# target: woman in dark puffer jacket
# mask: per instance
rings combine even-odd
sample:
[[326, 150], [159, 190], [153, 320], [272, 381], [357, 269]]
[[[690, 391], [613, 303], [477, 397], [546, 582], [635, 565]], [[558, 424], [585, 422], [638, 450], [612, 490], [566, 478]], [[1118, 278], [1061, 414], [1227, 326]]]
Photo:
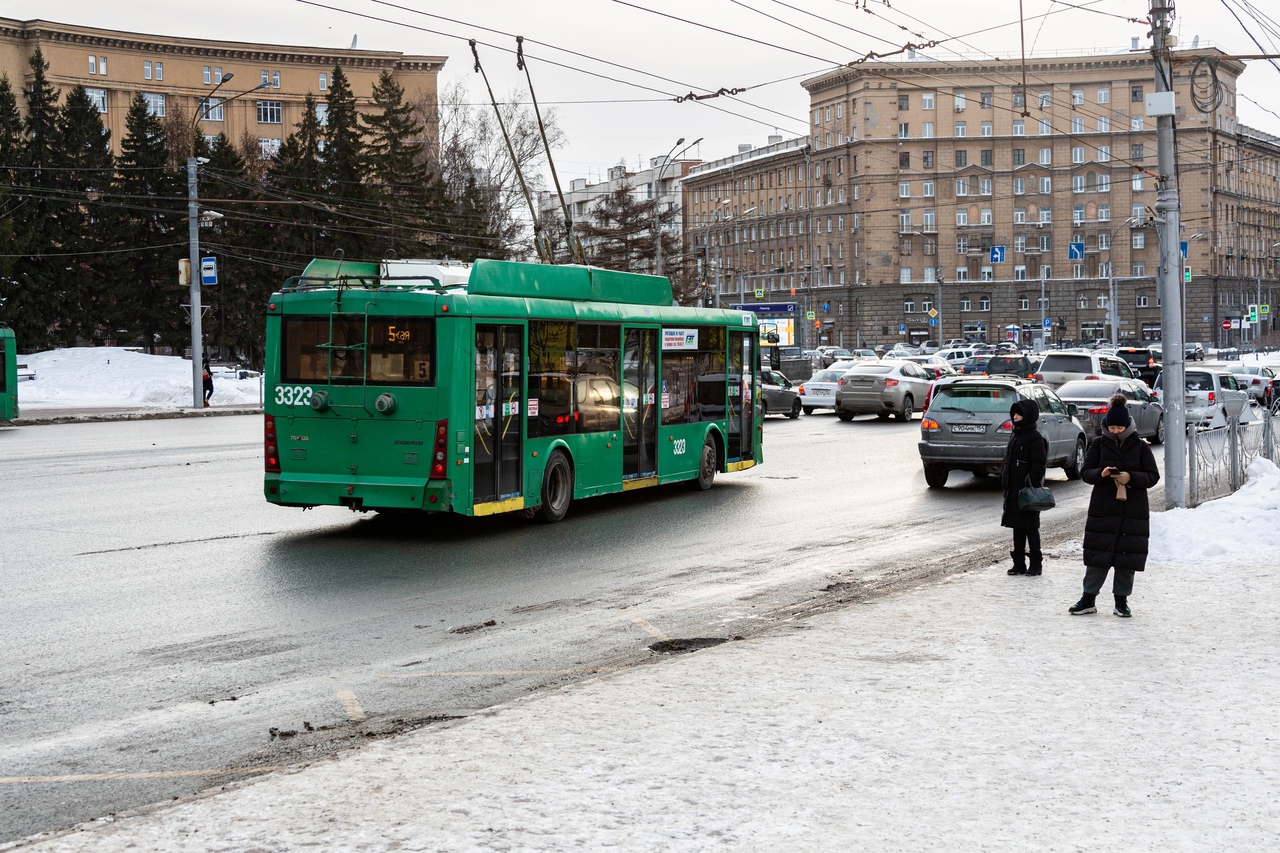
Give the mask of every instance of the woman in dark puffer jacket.
[[1110, 568], [1114, 568], [1113, 589], [1115, 600], [1114, 614], [1123, 617], [1132, 616], [1126, 601], [1133, 588], [1134, 573], [1144, 570], [1148, 549], [1150, 516], [1147, 491], [1158, 483], [1160, 476], [1152, 450], [1135, 432], [1124, 395], [1116, 394], [1104, 419], [1104, 433], [1089, 446], [1081, 478], [1093, 486], [1083, 542], [1083, 556], [1086, 567], [1083, 595], [1068, 611], [1074, 615], [1096, 613], [1095, 601]]
[[[1040, 512], [1019, 509], [1018, 493], [1026, 485], [1043, 485], [1047, 460], [1048, 441], [1036, 429], [1039, 413], [1035, 401], [1023, 399], [1013, 403], [1010, 412], [1013, 430], [1007, 447], [1001, 474], [1004, 496], [1001, 525], [1013, 529], [1013, 550], [1009, 553], [1014, 563], [1007, 575], [1041, 575], [1043, 561], [1040, 536]], [[1030, 565], [1026, 562], [1029, 546]]]

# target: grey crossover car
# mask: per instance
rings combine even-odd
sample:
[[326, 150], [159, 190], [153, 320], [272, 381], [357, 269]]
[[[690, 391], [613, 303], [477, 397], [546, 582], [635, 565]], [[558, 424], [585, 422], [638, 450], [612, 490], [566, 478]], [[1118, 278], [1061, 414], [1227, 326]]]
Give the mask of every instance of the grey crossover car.
[[1022, 399], [1034, 401], [1040, 413], [1036, 428], [1049, 442], [1047, 467], [1062, 467], [1069, 479], [1079, 479], [1084, 462], [1086, 442], [1083, 431], [1075, 418], [1075, 407], [1065, 403], [1045, 385], [1026, 379], [998, 377], [940, 379], [933, 393], [930, 405], [922, 420], [922, 434], [918, 446], [926, 481], [930, 488], [943, 488], [951, 470], [965, 470], [980, 476], [999, 473], [1013, 425], [1009, 415], [1013, 403]]

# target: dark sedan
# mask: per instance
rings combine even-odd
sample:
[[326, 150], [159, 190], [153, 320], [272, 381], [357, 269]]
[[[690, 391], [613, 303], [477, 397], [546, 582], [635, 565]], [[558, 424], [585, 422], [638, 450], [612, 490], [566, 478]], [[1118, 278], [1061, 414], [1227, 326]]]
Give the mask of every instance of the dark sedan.
[[1109, 408], [1111, 398], [1117, 393], [1123, 393], [1127, 399], [1129, 411], [1139, 436], [1146, 438], [1154, 445], [1162, 444], [1165, 434], [1164, 409], [1144, 383], [1126, 379], [1107, 379], [1103, 380], [1073, 380], [1065, 383], [1056, 390], [1059, 397], [1066, 403], [1075, 405], [1078, 410], [1077, 418], [1084, 430], [1087, 440], [1091, 442], [1102, 433], [1102, 420]]

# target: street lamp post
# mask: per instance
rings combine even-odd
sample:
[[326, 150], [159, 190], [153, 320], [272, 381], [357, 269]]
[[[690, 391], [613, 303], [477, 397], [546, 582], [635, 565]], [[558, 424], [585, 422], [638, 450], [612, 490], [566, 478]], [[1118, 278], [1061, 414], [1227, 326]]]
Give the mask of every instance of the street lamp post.
[[[188, 135], [191, 139], [192, 153], [187, 159], [189, 256], [189, 285], [193, 394], [193, 407], [200, 408], [204, 405], [202, 372], [203, 348], [200, 261], [198, 233], [199, 219], [198, 184], [197, 176], [200, 159], [195, 156], [195, 134], [198, 124], [213, 107], [213, 96], [223, 85], [235, 76], [227, 72], [204, 99], [204, 105], [198, 104]], [[242, 96], [266, 87], [271, 84], [265, 82], [253, 88], [223, 101], [222, 106]]]
[[691, 148], [697, 145], [702, 141], [702, 136], [683, 148], [679, 153], [675, 153], [677, 147], [684, 143], [684, 138], [680, 137], [666, 156], [659, 169], [655, 182], [654, 198], [655, 202], [653, 218], [655, 241], [655, 274], [661, 277], [664, 273], [663, 242], [662, 238], [661, 215], [662, 183], [665, 172], [672, 162]]

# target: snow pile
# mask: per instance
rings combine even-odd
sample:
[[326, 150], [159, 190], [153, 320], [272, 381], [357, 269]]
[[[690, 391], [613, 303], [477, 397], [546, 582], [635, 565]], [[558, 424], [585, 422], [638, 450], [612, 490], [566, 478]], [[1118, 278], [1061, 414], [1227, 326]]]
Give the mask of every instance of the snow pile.
[[1151, 515], [1150, 560], [1167, 564], [1199, 568], [1256, 560], [1270, 560], [1280, 549], [1280, 526], [1273, 523], [1280, 508], [1280, 468], [1267, 459], [1258, 457], [1246, 468], [1247, 481], [1239, 491], [1227, 497], [1205, 503], [1194, 509], [1174, 509]]
[[[20, 359], [35, 372], [36, 380], [18, 383], [19, 404], [26, 413], [44, 408], [82, 408], [128, 406], [143, 409], [166, 409], [192, 406], [192, 369], [190, 360], [178, 357], [150, 355], [117, 347], [84, 347], [54, 350], [25, 356]], [[259, 378], [238, 379], [215, 369], [212, 405], [257, 405], [260, 400]]]

